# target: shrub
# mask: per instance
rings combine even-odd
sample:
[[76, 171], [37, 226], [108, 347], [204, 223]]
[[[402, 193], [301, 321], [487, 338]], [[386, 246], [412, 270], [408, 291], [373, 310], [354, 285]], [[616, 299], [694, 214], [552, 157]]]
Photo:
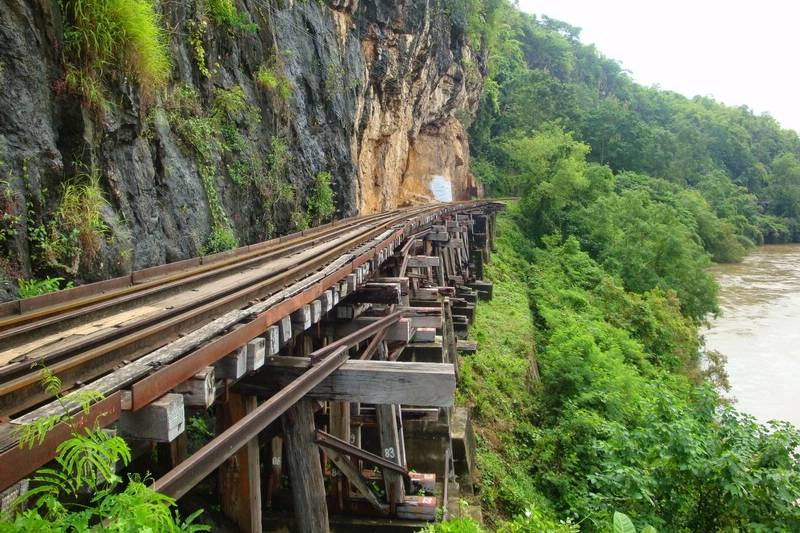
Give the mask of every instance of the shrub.
[[[61, 285], [65, 280], [60, 277], [49, 278], [49, 277], [41, 280], [32, 279], [28, 280], [22, 279], [18, 279], [19, 293], [20, 299], [29, 298], [57, 291], [62, 289]], [[65, 283], [63, 288], [71, 288], [74, 284], [70, 281]]]
[[258, 85], [263, 89], [278, 95], [282, 100], [287, 100], [291, 97], [292, 91], [291, 85], [289, 81], [284, 75], [279, 73], [275, 69], [261, 64], [255, 75], [255, 79]]
[[237, 9], [234, 5], [232, 0], [208, 0], [207, 5], [207, 14], [215, 23], [229, 27], [233, 29], [251, 33], [255, 33], [258, 29], [256, 24], [247, 22], [245, 14]]
[[64, 57], [67, 85], [82, 96], [87, 104], [101, 111], [108, 107], [104, 82], [114, 74], [136, 80], [139, 84], [142, 97], [146, 101], [159, 89], [165, 86], [170, 74], [171, 67], [166, 37], [160, 26], [160, 17], [151, 0], [61, 0], [66, 22], [64, 34]]
[[333, 199], [333, 192], [330, 184], [331, 178], [330, 172], [323, 171], [316, 174], [313, 185], [308, 195], [307, 199], [308, 213], [314, 223], [318, 225], [335, 213], [335, 207]]

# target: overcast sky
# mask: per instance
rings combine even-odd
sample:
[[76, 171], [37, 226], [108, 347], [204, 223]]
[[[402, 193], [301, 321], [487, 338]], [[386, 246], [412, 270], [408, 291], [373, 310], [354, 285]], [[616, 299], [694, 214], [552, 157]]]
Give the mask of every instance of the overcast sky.
[[582, 28], [581, 39], [584, 43], [594, 43], [605, 56], [619, 60], [638, 82], [675, 91], [687, 96], [708, 95], [729, 105], [746, 105], [758, 113], [768, 112], [785, 127], [800, 130], [800, 3], [796, 0], [763, 0], [746, 2], [741, 0], [659, 0], [519, 0], [519, 7], [526, 12], [546, 15]]

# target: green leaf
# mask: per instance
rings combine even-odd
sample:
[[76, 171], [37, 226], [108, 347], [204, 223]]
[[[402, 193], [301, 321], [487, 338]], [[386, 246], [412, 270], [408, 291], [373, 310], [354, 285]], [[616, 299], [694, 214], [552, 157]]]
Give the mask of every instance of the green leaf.
[[640, 533], [658, 533], [658, 532], [654, 527], [650, 525], [646, 525], [641, 531]]
[[628, 516], [623, 513], [617, 512], [615, 510], [613, 517], [613, 533], [636, 533], [635, 528], [631, 520]]

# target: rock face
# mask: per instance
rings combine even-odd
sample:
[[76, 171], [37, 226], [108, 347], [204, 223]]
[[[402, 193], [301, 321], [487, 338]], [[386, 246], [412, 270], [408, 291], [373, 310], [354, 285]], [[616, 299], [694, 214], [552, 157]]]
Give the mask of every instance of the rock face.
[[[373, 212], [430, 198], [428, 183], [432, 175], [444, 175], [452, 182], [456, 198], [465, 198], [470, 190], [467, 139], [456, 114], [475, 111], [482, 86], [481, 62], [467, 46], [464, 28], [447, 14], [446, 0], [363, 0], [293, 1], [237, 0], [233, 3], [247, 24], [247, 29], [228, 27], [209, 18], [205, 0], [157, 3], [164, 27], [169, 29], [172, 70], [169, 88], [144, 103], [137, 86], [120, 76], [108, 81], [109, 107], [99, 114], [66, 87], [62, 51], [65, 22], [57, 0], [1, 0], [0, 5], [0, 209], [0, 277], [59, 275], [70, 269], [43, 260], [41, 232], [58, 208], [64, 185], [89, 171], [97, 175], [106, 203], [100, 211], [107, 228], [97, 253], [74, 260], [82, 265], [70, 273], [84, 282], [208, 252], [209, 233], [222, 219], [242, 245], [304, 225], [305, 200], [317, 172], [329, 172], [339, 215]], [[287, 82], [284, 92], [257, 82], [257, 73], [265, 68]], [[215, 114], [227, 98], [239, 99], [244, 110]], [[198, 124], [208, 126], [206, 137], [197, 139]]]

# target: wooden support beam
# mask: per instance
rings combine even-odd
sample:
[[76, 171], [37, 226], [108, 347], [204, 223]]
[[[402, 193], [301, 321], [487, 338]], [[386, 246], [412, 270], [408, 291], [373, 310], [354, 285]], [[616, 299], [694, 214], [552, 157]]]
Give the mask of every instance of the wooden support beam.
[[400, 283], [377, 283], [371, 282], [364, 285], [352, 294], [348, 296], [348, 302], [353, 303], [393, 304], [402, 304], [402, 293]]
[[[248, 372], [252, 372], [260, 368], [264, 363], [266, 355], [266, 338], [262, 337], [257, 337], [248, 342], [245, 347], [246, 355], [246, 369]], [[277, 327], [273, 325], [270, 329], [275, 328], [273, 334], [277, 339]]]
[[243, 376], [247, 370], [246, 346], [242, 346], [227, 356], [214, 363], [216, 379], [228, 379], [237, 380]]
[[[315, 440], [314, 410], [311, 399], [305, 397], [288, 409], [281, 417], [286, 450], [285, 464], [288, 468], [296, 523], [301, 533], [330, 533], [323, 475], [319, 452]], [[302, 355], [307, 355], [313, 350], [310, 336], [302, 336], [298, 344]], [[276, 356], [273, 360], [296, 359], [310, 366], [310, 359], [306, 357], [293, 358]]]
[[356, 466], [343, 454], [337, 451], [325, 448], [325, 452], [344, 476], [375, 509], [382, 513], [386, 513], [389, 509], [380, 502], [365, 480]]
[[[377, 404], [375, 406], [381, 451], [383, 458], [403, 467], [407, 466], [401, 462], [401, 447], [397, 421], [398, 421], [396, 410], [398, 406], [394, 404]], [[402, 476], [395, 472], [384, 468], [383, 473], [386, 491], [387, 500], [394, 511], [396, 504], [403, 502], [405, 495]], [[384, 361], [388, 358], [388, 350], [386, 344], [382, 342], [377, 354], [378, 359]]]
[[281, 417], [286, 445], [285, 463], [289, 470], [295, 518], [299, 531], [305, 533], [330, 533], [324, 483], [318, 449], [314, 440], [315, 436], [313, 409], [311, 400], [303, 399], [293, 406]]
[[[455, 371], [452, 364], [348, 360], [336, 371], [323, 381], [308, 394], [309, 398], [369, 403], [389, 403], [436, 407], [447, 407], [453, 405], [455, 386]], [[295, 357], [276, 357], [269, 359], [265, 366], [268, 370], [247, 378], [241, 386], [261, 388], [266, 394], [300, 375], [310, 366], [308, 359]]]
[[[347, 402], [335, 402], [329, 402], [329, 433], [336, 437], [349, 442], [350, 436], [350, 404]], [[335, 498], [342, 499], [349, 496], [349, 488], [346, 482], [340, 479], [340, 482], [335, 484]]]
[[[250, 440], [231, 457], [219, 467], [219, 491], [223, 513], [238, 525], [240, 531], [247, 533], [258, 533], [262, 532], [260, 467], [258, 437]], [[227, 400], [220, 408], [218, 422], [223, 430], [240, 420], [257, 406], [255, 396], [244, 397], [236, 392], [230, 392]]]
[[169, 393], [154, 401], [137, 411], [125, 411], [121, 413], [118, 427], [121, 433], [130, 437], [158, 442], [171, 442], [181, 433], [185, 430], [184, 395]]
[[439, 256], [430, 256], [418, 255], [416, 256], [409, 256], [407, 266], [409, 268], [420, 268], [439, 267], [441, 263]]
[[216, 376], [214, 366], [210, 366], [205, 368], [189, 380], [177, 386], [172, 392], [183, 395], [184, 407], [193, 407], [207, 409], [212, 405], [216, 396]]
[[275, 491], [280, 488], [281, 483], [283, 459], [283, 438], [280, 436], [276, 436], [271, 439], [271, 468], [267, 485], [266, 504], [267, 508], [272, 506], [272, 499]]

